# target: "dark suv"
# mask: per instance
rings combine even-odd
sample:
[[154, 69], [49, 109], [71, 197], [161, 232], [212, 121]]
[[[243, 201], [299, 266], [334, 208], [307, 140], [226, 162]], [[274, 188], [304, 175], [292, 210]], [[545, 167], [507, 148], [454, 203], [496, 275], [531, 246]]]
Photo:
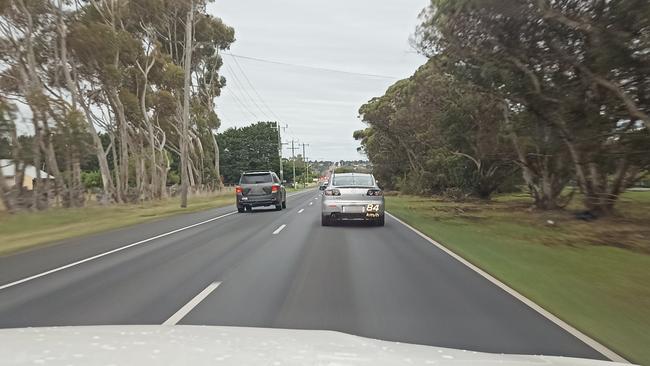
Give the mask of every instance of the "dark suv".
[[238, 212], [251, 211], [253, 207], [271, 206], [275, 206], [276, 210], [281, 210], [286, 207], [286, 191], [281, 181], [275, 173], [270, 171], [264, 172], [246, 172], [241, 175], [239, 184], [236, 188], [236, 203]]

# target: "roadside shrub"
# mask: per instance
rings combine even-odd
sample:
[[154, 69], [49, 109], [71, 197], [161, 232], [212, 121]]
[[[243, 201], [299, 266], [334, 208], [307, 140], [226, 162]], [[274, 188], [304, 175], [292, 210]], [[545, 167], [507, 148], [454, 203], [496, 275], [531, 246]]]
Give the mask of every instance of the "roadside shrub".
[[442, 195], [444, 199], [456, 202], [461, 202], [465, 201], [468, 196], [469, 195], [460, 188], [456, 187], [446, 188]]
[[83, 171], [81, 175], [82, 182], [86, 190], [91, 190], [95, 188], [102, 188], [102, 179], [100, 171], [93, 171], [87, 172]]
[[167, 186], [176, 185], [180, 184], [180, 175], [174, 171], [169, 170], [167, 180]]
[[520, 170], [516, 170], [516, 172], [510, 175], [506, 175], [501, 183], [497, 189], [497, 193], [519, 193], [525, 191], [525, 183], [522, 176]]

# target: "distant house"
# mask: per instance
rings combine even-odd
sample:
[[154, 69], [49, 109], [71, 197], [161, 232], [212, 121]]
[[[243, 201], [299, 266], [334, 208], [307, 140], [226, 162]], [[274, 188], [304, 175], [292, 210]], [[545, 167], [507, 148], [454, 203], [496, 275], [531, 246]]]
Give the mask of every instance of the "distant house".
[[[1, 179], [4, 179], [8, 187], [12, 187], [18, 184], [16, 175], [16, 167], [13, 161], [8, 159], [0, 159], [0, 168], [2, 175]], [[26, 189], [31, 190], [33, 189], [35, 180], [37, 179], [37, 170], [34, 166], [30, 165], [26, 165], [24, 171], [24, 176], [22, 184]], [[50, 175], [46, 172], [40, 170], [40, 179], [54, 179], [54, 177]]]

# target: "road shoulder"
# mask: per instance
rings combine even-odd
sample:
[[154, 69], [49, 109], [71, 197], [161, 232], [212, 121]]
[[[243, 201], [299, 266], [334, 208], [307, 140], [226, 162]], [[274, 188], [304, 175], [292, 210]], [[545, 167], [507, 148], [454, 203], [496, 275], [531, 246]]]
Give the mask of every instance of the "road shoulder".
[[[563, 244], [551, 240], [563, 234], [563, 227], [547, 227], [545, 220], [538, 224], [529, 222], [534, 215], [510, 210], [501, 212], [499, 207], [490, 207], [481, 211], [468, 204], [455, 204], [430, 198], [402, 196], [388, 198], [388, 208], [390, 212], [437, 243], [490, 275], [595, 341], [631, 361], [644, 364], [650, 359], [647, 345], [649, 341], [647, 330], [649, 326], [648, 307], [649, 290], [646, 284], [650, 279], [646, 269], [650, 266], [650, 256], [621, 248], [591, 245], [577, 241]], [[565, 225], [561, 222], [555, 225]]]

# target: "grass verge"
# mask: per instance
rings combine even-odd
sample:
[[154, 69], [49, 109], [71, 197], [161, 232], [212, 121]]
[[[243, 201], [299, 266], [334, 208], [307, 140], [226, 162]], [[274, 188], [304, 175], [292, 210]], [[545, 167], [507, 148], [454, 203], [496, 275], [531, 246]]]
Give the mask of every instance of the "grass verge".
[[618, 208], [623, 214], [590, 222], [576, 220], [569, 212], [539, 212], [527, 210], [531, 203], [525, 195], [511, 195], [499, 197], [488, 203], [475, 202], [453, 203], [431, 198], [404, 196], [387, 197], [387, 207], [390, 212], [483, 269], [562, 319], [635, 363], [650, 365], [650, 259], [650, 192], [630, 192], [623, 196]]
[[158, 219], [178, 214], [196, 212], [224, 206], [234, 204], [233, 193], [229, 191], [222, 194], [189, 197], [188, 208], [184, 209], [180, 208], [180, 198], [173, 198], [155, 202], [148, 202], [141, 204], [101, 206], [94, 204], [87, 207], [75, 209], [54, 208], [44, 212], [24, 213], [10, 215], [5, 211], [0, 211], [0, 256], [6, 255], [65, 239], [78, 236], [91, 234], [126, 226]]

